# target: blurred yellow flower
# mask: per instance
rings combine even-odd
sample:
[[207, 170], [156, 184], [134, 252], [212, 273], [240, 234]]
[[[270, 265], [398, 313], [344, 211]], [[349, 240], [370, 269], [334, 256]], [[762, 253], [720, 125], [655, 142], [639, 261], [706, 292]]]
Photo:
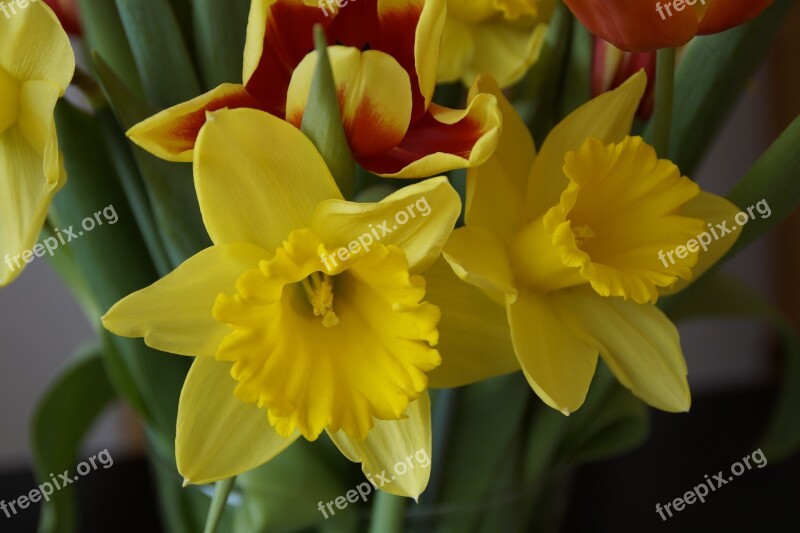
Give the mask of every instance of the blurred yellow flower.
[[701, 257], [695, 251], [667, 268], [658, 258], [659, 249], [670, 250], [697, 235], [707, 224], [730, 218], [739, 210], [725, 199], [702, 191], [669, 161], [658, 159], [654, 150], [640, 138], [627, 136], [647, 82], [641, 71], [616, 90], [597, 97], [574, 112], [552, 130], [537, 154], [527, 129], [492, 79], [480, 79], [479, 90], [497, 94], [504, 116], [504, 129], [497, 152], [486, 164], [468, 173], [466, 225], [454, 232], [443, 252], [458, 276], [476, 286], [505, 307], [516, 356], [532, 388], [548, 405], [567, 414], [582, 406], [600, 354], [619, 381], [652, 406], [668, 411], [687, 411], [690, 405], [687, 372], [676, 328], [654, 304], [660, 294], [672, 291], [713, 265], [737, 240], [716, 241]]
[[556, 0], [471, 0], [467, 2], [460, 0], [448, 0], [448, 9], [441, 47], [438, 74], [438, 82], [454, 82], [460, 80], [469, 87], [478, 75], [485, 74], [493, 76], [501, 87], [505, 88], [520, 80], [537, 59], [543, 45], [548, 23], [556, 4]]
[[[377, 473], [420, 449], [432, 451], [427, 374], [442, 362], [437, 349], [440, 310], [425, 301], [426, 282], [419, 274], [436, 260], [460, 213], [461, 201], [445, 178], [434, 178], [405, 188], [372, 205], [345, 202], [320, 155], [308, 139], [290, 124], [261, 111], [241, 109], [211, 112], [198, 138], [195, 156], [196, 187], [205, 224], [214, 245], [192, 257], [163, 279], [115, 304], [102, 319], [106, 328], [119, 335], [144, 338], [148, 345], [167, 352], [197, 356], [184, 385], [179, 408], [177, 439], [177, 465], [187, 482], [201, 484], [237, 475], [269, 460], [300, 436], [314, 441], [324, 430], [349, 459], [362, 462], [365, 473]], [[324, 265], [322, 260], [371, 228], [380, 228], [398, 212], [423, 198], [430, 209], [428, 215], [408, 218], [402, 226], [386, 233], [368, 249], [356, 250], [346, 262]], [[417, 497], [427, 485], [429, 469], [416, 469], [383, 489], [396, 494]], [[264, 138], [269, 139], [270, 150], [264, 150]]]
[[[58, 148], [53, 112], [57, 101], [64, 93], [71, 80], [75, 66], [74, 58], [68, 38], [54, 14], [44, 3], [37, 3], [9, 18], [0, 17], [0, 255], [8, 266], [12, 263], [24, 267], [25, 261], [19, 262], [21, 252], [32, 248], [44, 222], [51, 201], [55, 193], [64, 185], [66, 178]], [[0, 287], [10, 283], [23, 269], [0, 266]]]

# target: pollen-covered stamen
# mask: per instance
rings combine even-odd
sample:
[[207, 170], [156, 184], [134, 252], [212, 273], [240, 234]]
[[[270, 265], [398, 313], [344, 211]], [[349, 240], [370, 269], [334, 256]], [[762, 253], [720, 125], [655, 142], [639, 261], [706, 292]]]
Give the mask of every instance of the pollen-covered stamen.
[[595, 232], [592, 229], [589, 225], [582, 225], [576, 227], [572, 229], [576, 245], [581, 249], [588, 241], [596, 236]]
[[328, 328], [333, 327], [339, 324], [339, 319], [333, 309], [333, 282], [331, 277], [325, 274], [318, 272], [314, 272], [308, 277], [302, 280], [301, 284], [313, 309], [314, 316], [322, 316], [322, 322], [324, 327]]

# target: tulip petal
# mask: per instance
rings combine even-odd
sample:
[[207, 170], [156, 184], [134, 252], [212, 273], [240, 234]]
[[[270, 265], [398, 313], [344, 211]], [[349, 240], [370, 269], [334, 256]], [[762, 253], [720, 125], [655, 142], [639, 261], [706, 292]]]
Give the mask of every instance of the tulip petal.
[[647, 403], [661, 410], [672, 412], [688, 412], [691, 402], [687, 376], [687, 367], [682, 353], [678, 331], [668, 318], [657, 307], [647, 304], [640, 304], [613, 297], [599, 297], [586, 287], [582, 287], [558, 292], [553, 298], [560, 316], [582, 340], [599, 350], [604, 360], [620, 382]]
[[377, 203], [359, 203], [331, 200], [321, 203], [315, 212], [311, 226], [329, 249], [347, 248], [350, 242], [361, 242], [359, 249], [372, 244], [395, 245], [403, 250], [409, 263], [410, 272], [419, 272], [435, 261], [453, 229], [461, 209], [461, 199], [444, 176], [427, 180], [401, 189]]
[[63, 95], [72, 78], [75, 67], [75, 61], [68, 37], [54, 13], [44, 2], [30, 5], [13, 16], [3, 18], [0, 34], [0, 67], [20, 82], [32, 80], [44, 80], [55, 84]]
[[427, 282], [426, 299], [441, 309], [441, 318], [437, 327], [439, 334], [438, 350], [442, 358], [442, 364], [428, 374], [429, 387], [447, 388], [456, 387], [521, 370], [511, 340], [509, 327], [504, 306], [494, 302], [477, 288], [460, 280], [453, 272], [448, 263], [441, 258], [423, 273]]
[[277, 249], [292, 230], [308, 227], [318, 204], [327, 199], [342, 197], [323, 159], [309, 139], [290, 124], [264, 112], [249, 109], [221, 110], [210, 114], [207, 123], [199, 134], [195, 159], [195, 182], [203, 220], [214, 244], [241, 242], [257, 244], [270, 252]]
[[204, 357], [195, 360], [188, 374], [181, 394], [177, 420], [176, 457], [178, 469], [188, 484], [204, 484], [232, 477], [262, 465], [277, 455], [297, 439], [299, 433], [288, 439], [279, 436], [269, 423], [266, 411], [240, 401], [232, 394], [237, 383], [230, 375], [231, 364]]
[[676, 10], [669, 0], [660, 3], [638, 0], [605, 0], [601, 9], [596, 0], [564, 0], [576, 17], [590, 32], [624, 50], [636, 52], [643, 52], [670, 47], [677, 47], [687, 43], [698, 31], [698, 16], [694, 9], [684, 6], [680, 11]]
[[562, 121], [548, 134], [534, 163], [527, 191], [527, 210], [529, 219], [533, 220], [544, 213], [549, 208], [559, 203], [561, 194], [567, 186], [569, 181], [563, 170], [565, 156], [568, 152], [578, 150], [588, 138], [597, 138], [604, 144], [619, 143], [630, 131], [634, 116], [647, 85], [646, 75], [641, 70], [618, 88], [597, 97], [580, 107]]
[[[420, 395], [419, 399], [409, 404], [406, 413], [408, 418], [401, 420], [376, 420], [366, 439], [362, 441], [350, 437], [341, 431], [336, 433], [329, 432], [330, 437], [344, 455], [355, 462], [362, 462], [362, 472], [377, 483], [378, 487], [385, 492], [396, 495], [410, 497], [416, 500], [426, 487], [430, 476], [430, 462], [432, 454], [432, 445], [429, 394], [425, 392]], [[427, 465], [420, 464], [419, 453], [427, 459]], [[381, 481], [381, 476], [385, 476], [389, 482]], [[401, 472], [399, 464], [404, 463], [405, 467]]]
[[773, 0], [714, 0], [708, 7], [700, 23], [699, 29], [698, 33], [702, 35], [718, 33], [742, 24], [756, 17], [766, 8], [773, 3]]
[[393, 149], [373, 156], [357, 158], [358, 163], [372, 172], [386, 177], [405, 178], [428, 176], [460, 168], [466, 168], [483, 164], [496, 149], [501, 128], [502, 117], [495, 96], [482, 93], [473, 98], [467, 110], [455, 110], [432, 104], [425, 116], [411, 125], [404, 140]]
[[[680, 279], [671, 287], [659, 289], [660, 295], [668, 295], [680, 292], [714, 265], [725, 255], [736, 242], [743, 228], [735, 221], [735, 217], [740, 211], [738, 207], [726, 199], [711, 193], [701, 191], [698, 196], [688, 202], [683, 208], [682, 215], [703, 220], [707, 224], [711, 224], [711, 227], [716, 233], [717, 229], [716, 224], [725, 225], [726, 229], [734, 231], [718, 239], [712, 239], [711, 229], [704, 228], [707, 235], [704, 240], [712, 241], [707, 246], [707, 251], [700, 248], [697, 263], [691, 268], [692, 280], [686, 281]], [[722, 233], [721, 229], [718, 233]]]
[[318, 6], [305, 4], [302, 0], [252, 0], [249, 15], [243, 65], [243, 78], [246, 89], [264, 103], [271, 114], [283, 117], [285, 112], [287, 91], [294, 69], [309, 52], [314, 49], [313, 38], [313, 26], [319, 23], [327, 26], [326, 16]]
[[[412, 104], [411, 86], [408, 74], [392, 57], [380, 51], [370, 50], [362, 53], [356, 48], [333, 46], [328, 49], [340, 104], [344, 129], [354, 156], [368, 156], [391, 149], [403, 140], [411, 120]], [[312, 80], [317, 66], [318, 54], [312, 51], [296, 68], [289, 87], [286, 111], [287, 120], [299, 128], [310, 92]]]
[[472, 96], [478, 92], [492, 94], [497, 98], [499, 110], [502, 114], [502, 133], [496, 150], [486, 163], [468, 171], [465, 220], [467, 225], [480, 227], [491, 232], [505, 243], [509, 243], [523, 222], [525, 206], [525, 197], [529, 174], [536, 156], [536, 152], [533, 139], [527, 127], [492, 77], [478, 77], [471, 91]]
[[556, 293], [542, 293], [520, 289], [517, 301], [507, 307], [509, 321], [513, 343], [525, 376], [535, 392], [547, 405], [567, 415], [577, 410], [583, 404], [596, 368], [598, 350], [575, 336], [556, 312]]
[[224, 84], [193, 99], [167, 109], [135, 125], [127, 132], [127, 136], [135, 143], [145, 150], [162, 159], [177, 162], [191, 162], [193, 158], [193, 151], [199, 131], [205, 123], [207, 112], [223, 109], [247, 108], [264, 109], [264, 105], [246, 91], [242, 85], [232, 84]]
[[502, 242], [489, 232], [478, 227], [465, 226], [455, 230], [447, 242], [443, 254], [458, 277], [484, 291], [498, 303], [513, 303], [517, 296], [512, 272], [507, 251]]
[[102, 319], [104, 327], [115, 334], [126, 337], [143, 337], [148, 346], [166, 352], [190, 356], [214, 356], [224, 337], [232, 332], [231, 328], [215, 320], [212, 311], [218, 294], [233, 292], [238, 278], [245, 272], [258, 266], [259, 261], [269, 259], [270, 255], [264, 250], [256, 246], [244, 243], [213, 246], [203, 250], [180, 265], [171, 273], [149, 286], [128, 296], [115, 304]]

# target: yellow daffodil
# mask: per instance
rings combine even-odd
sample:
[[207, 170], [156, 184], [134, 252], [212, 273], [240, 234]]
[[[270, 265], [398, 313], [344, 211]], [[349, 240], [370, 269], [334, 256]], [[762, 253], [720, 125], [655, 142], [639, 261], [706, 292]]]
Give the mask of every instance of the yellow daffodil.
[[495, 78], [501, 87], [508, 87], [521, 79], [530, 67], [537, 60], [545, 38], [547, 26], [555, 6], [555, 0], [447, 0], [448, 8], [441, 48], [438, 75], [439, 82], [453, 82], [461, 80], [467, 86], [471, 85], [478, 75], [489, 74]]
[[687, 411], [690, 405], [687, 372], [676, 328], [654, 304], [660, 294], [676, 290], [718, 260], [737, 239], [733, 234], [714, 242], [706, 252], [696, 246], [672, 265], [659, 259], [659, 253], [685, 245], [712, 224], [731, 219], [739, 210], [725, 199], [702, 191], [669, 161], [661, 159], [641, 138], [627, 136], [647, 82], [641, 71], [622, 86], [585, 104], [553, 129], [537, 154], [527, 129], [492, 80], [482, 79], [478, 84], [480, 90], [497, 94], [504, 116], [504, 130], [497, 152], [485, 165], [468, 173], [466, 225], [456, 230], [444, 249], [445, 256], [459, 277], [480, 288], [505, 308], [516, 356], [532, 388], [548, 405], [567, 414], [582, 406], [600, 354], [621, 383], [650, 405], [668, 411]]
[[311, 29], [318, 23], [324, 28], [330, 44], [329, 52], [346, 135], [355, 159], [361, 166], [376, 174], [393, 177], [424, 177], [485, 162], [495, 148], [500, 128], [500, 117], [494, 96], [477, 93], [466, 110], [449, 109], [433, 103], [440, 41], [446, 10], [445, 0], [380, 0], [351, 2], [344, 7], [308, 0], [252, 0], [244, 57], [243, 84], [225, 84], [199, 97], [166, 110], [135, 126], [127, 133], [133, 141], [157, 156], [172, 161], [191, 161], [196, 138], [209, 110], [246, 107], [264, 110], [300, 126], [317, 60]]
[[[440, 310], [425, 300], [426, 282], [419, 274], [436, 260], [458, 217], [461, 200], [445, 178], [434, 178], [405, 188], [374, 205], [345, 202], [321, 157], [309, 140], [292, 125], [266, 113], [249, 109], [211, 112], [198, 137], [195, 158], [195, 183], [205, 224], [214, 245], [192, 257], [163, 279], [115, 304], [102, 319], [106, 328], [122, 336], [143, 337], [148, 345], [163, 351], [196, 357], [183, 388], [179, 408], [176, 450], [178, 468], [189, 483], [201, 484], [233, 476], [264, 463], [301, 436], [314, 441], [324, 430], [350, 460], [362, 462], [365, 473], [379, 473], [424, 447], [430, 454], [431, 437], [427, 374], [442, 361], [436, 348]], [[429, 470], [416, 469], [382, 489], [416, 498], [426, 486]], [[425, 213], [408, 207], [426, 205]]]
[[0, 256], [5, 264], [0, 264], [0, 287], [10, 283], [31, 259], [31, 250], [45, 220], [50, 203], [55, 193], [64, 185], [66, 178], [58, 148], [53, 113], [57, 101], [64, 93], [71, 80], [75, 67], [74, 58], [68, 38], [52, 11], [42, 3], [36, 3], [10, 17], [0, 17]]

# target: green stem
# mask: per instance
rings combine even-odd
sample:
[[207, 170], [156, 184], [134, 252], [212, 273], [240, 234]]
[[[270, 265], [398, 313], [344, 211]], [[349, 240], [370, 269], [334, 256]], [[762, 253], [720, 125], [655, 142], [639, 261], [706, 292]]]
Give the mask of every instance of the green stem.
[[668, 158], [669, 154], [673, 109], [674, 84], [675, 80], [675, 48], [664, 48], [657, 51], [656, 90], [654, 145], [660, 158]]
[[204, 533], [215, 533], [218, 527], [227, 504], [228, 497], [234, 485], [235, 477], [216, 482], [215, 492], [210, 507], [204, 531]]
[[375, 499], [375, 503], [369, 530], [369, 533], [398, 533], [402, 531], [405, 514], [405, 498], [395, 496], [385, 492], [379, 491]]

